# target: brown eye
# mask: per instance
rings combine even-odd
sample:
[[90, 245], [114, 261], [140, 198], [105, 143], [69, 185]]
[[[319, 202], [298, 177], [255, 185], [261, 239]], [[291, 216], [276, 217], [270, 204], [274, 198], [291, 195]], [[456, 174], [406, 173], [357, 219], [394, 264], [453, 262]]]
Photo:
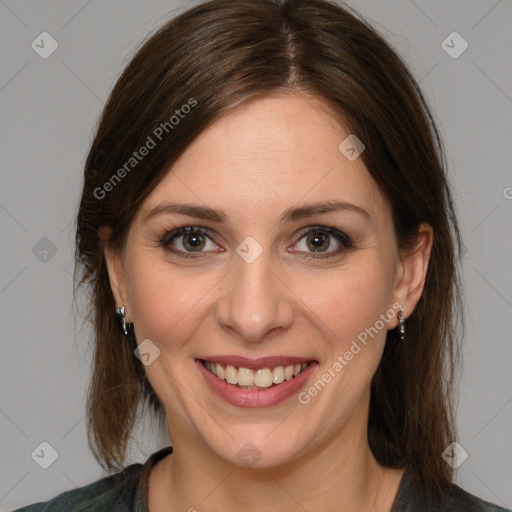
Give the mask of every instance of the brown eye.
[[213, 237], [208, 230], [204, 228], [187, 226], [173, 230], [165, 235], [161, 241], [161, 245], [166, 249], [184, 257], [191, 257], [194, 252], [199, 256], [208, 251], [217, 251], [218, 247], [213, 241]]
[[306, 242], [311, 250], [315, 252], [322, 252], [328, 249], [330, 245], [329, 235], [328, 237], [325, 233], [320, 232], [316, 232], [307, 236]]
[[205, 245], [205, 239], [204, 235], [197, 233], [189, 233], [182, 235], [182, 243], [186, 250], [195, 251], [200, 251]]
[[[317, 258], [325, 258], [337, 255], [353, 247], [352, 240], [344, 233], [333, 228], [325, 227], [314, 227], [301, 234], [299, 240], [295, 245], [295, 249], [291, 252], [300, 252], [304, 253], [310, 257]], [[334, 240], [334, 250], [329, 250], [333, 244], [331, 240]]]

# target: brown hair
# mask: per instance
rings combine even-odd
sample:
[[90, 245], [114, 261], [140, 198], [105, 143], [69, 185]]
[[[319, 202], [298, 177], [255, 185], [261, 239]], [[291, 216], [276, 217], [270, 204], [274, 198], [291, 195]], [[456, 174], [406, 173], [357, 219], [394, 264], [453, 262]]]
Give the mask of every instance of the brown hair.
[[[97, 228], [104, 225], [112, 228], [112, 245], [122, 250], [129, 224], [146, 196], [154, 189], [186, 147], [215, 120], [244, 101], [284, 91], [305, 91], [323, 99], [366, 146], [362, 160], [391, 205], [399, 247], [410, 247], [421, 221], [432, 225], [435, 234], [423, 295], [407, 322], [407, 340], [400, 345], [395, 330], [389, 331], [383, 356], [372, 382], [368, 437], [373, 454], [381, 464], [391, 467], [409, 466], [414, 478], [423, 484], [429, 496], [437, 494], [451, 483], [452, 471], [440, 455], [455, 438], [453, 399], [459, 349], [458, 326], [463, 327], [458, 263], [461, 242], [445, 168], [446, 161], [441, 140], [421, 90], [399, 56], [370, 25], [349, 9], [325, 0], [212, 0], [190, 9], [164, 25], [142, 45], [117, 82], [104, 109], [85, 166], [83, 193], [77, 218], [75, 288], [86, 285], [92, 294], [90, 318], [95, 328], [95, 352], [87, 406], [89, 444], [103, 468], [121, 469], [141, 402], [147, 404], [160, 419], [164, 407], [147, 380], [142, 363], [134, 356], [135, 340], [128, 344], [113, 314], [115, 306]], [[150, 139], [155, 143], [143, 158], [130, 160]]]

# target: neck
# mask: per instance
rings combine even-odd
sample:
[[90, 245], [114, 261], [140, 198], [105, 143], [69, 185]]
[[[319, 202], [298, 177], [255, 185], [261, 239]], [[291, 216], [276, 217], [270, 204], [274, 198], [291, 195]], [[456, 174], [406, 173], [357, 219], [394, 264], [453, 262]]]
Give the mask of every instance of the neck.
[[233, 503], [239, 509], [250, 511], [289, 512], [300, 510], [340, 510], [344, 512], [375, 511], [390, 511], [403, 471], [381, 467], [373, 456], [367, 442], [366, 432], [359, 432], [355, 435], [341, 435], [326, 441], [298, 460], [277, 467], [265, 468], [242, 468], [229, 463], [204, 448], [198, 441], [185, 435], [175, 446], [173, 454], [162, 461], [166, 461], [160, 472], [159, 483], [155, 486], [158, 490], [150, 501], [150, 511], [168, 510], [193, 510], [215, 512], [233, 509]]

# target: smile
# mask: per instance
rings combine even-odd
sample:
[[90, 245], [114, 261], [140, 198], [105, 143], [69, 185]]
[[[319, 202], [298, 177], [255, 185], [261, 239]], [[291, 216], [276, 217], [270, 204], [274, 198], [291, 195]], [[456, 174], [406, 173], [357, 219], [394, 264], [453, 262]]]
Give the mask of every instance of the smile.
[[307, 362], [300, 363], [293, 365], [285, 365], [276, 366], [272, 368], [264, 367], [257, 369], [253, 369], [208, 361], [203, 361], [204, 367], [219, 379], [238, 388], [249, 390], [266, 389], [275, 386], [299, 376], [308, 366]]
[[318, 369], [319, 365], [317, 361], [296, 357], [271, 356], [258, 359], [250, 359], [234, 356], [220, 356], [208, 356], [195, 360], [196, 366], [204, 378], [205, 382], [214, 394], [230, 404], [241, 408], [262, 408], [276, 406], [298, 394]]

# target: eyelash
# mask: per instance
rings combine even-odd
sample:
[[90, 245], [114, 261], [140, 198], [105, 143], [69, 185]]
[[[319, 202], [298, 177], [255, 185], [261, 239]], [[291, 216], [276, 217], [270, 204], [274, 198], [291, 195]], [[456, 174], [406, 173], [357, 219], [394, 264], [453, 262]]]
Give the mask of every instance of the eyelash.
[[[326, 259], [338, 255], [347, 250], [353, 248], [353, 243], [349, 236], [339, 230], [325, 226], [313, 226], [302, 232], [295, 243], [297, 243], [303, 238], [312, 233], [326, 233], [334, 237], [342, 246], [337, 250], [324, 253], [308, 253], [307, 259]], [[182, 258], [202, 258], [205, 252], [189, 253], [178, 250], [172, 249], [169, 246], [173, 239], [181, 235], [191, 233], [199, 233], [205, 235], [215, 243], [215, 237], [209, 229], [200, 227], [187, 226], [178, 228], [166, 233], [160, 240], [160, 244], [164, 249], [173, 253]]]

